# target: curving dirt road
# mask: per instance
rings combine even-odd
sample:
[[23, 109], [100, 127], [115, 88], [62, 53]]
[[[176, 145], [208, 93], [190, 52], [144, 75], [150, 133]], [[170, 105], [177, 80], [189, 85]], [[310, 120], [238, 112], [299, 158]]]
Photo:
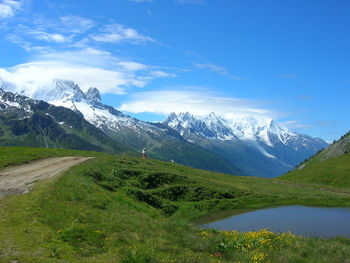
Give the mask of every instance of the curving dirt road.
[[23, 194], [28, 192], [30, 188], [34, 185], [36, 181], [46, 178], [50, 178], [59, 174], [75, 165], [80, 164], [94, 157], [61, 157], [59, 158], [52, 158], [34, 161], [27, 164], [22, 165], [5, 169], [0, 171], [0, 197], [5, 195], [14, 194]]

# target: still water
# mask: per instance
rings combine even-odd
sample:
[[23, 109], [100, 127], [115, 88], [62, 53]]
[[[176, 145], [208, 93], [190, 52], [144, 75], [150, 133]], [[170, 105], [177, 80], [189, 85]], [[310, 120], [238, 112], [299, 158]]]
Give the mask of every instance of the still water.
[[234, 214], [217, 214], [219, 218], [207, 217], [200, 219], [198, 222], [202, 228], [212, 228], [222, 230], [227, 230], [250, 231], [262, 229], [268, 229], [274, 232], [291, 232], [298, 235], [309, 236], [315, 236], [327, 238], [338, 236], [350, 238], [350, 208], [326, 208], [297, 206], [285, 206], [281, 207], [270, 208], [253, 211], [241, 211], [238, 215], [236, 210]]

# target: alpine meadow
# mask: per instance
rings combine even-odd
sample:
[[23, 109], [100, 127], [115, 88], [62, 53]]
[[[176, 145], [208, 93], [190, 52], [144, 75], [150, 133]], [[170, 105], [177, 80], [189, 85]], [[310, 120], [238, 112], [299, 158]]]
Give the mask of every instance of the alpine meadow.
[[350, 2], [321, 0], [302, 1], [252, 0], [223, 1], [205, 0], [108, 0], [79, 2], [71, 0], [0, 0], [0, 263], [350, 263], [350, 121], [346, 113], [350, 111], [349, 97], [350, 41]]

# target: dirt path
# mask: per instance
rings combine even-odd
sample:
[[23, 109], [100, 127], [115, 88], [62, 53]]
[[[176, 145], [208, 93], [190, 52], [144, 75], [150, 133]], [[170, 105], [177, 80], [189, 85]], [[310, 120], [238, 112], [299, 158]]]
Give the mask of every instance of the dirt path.
[[86, 161], [93, 157], [61, 157], [59, 158], [52, 158], [30, 162], [30, 163], [19, 166], [4, 169], [0, 171], [0, 197], [4, 195], [13, 194], [20, 194], [27, 193], [31, 187], [35, 184], [35, 181], [55, 176], [64, 171], [76, 165]]

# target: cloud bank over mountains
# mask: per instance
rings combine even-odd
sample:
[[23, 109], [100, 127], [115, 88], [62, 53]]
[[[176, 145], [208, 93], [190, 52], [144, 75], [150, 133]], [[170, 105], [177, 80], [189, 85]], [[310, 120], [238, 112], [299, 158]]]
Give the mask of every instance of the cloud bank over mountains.
[[17, 87], [17, 91], [25, 90], [34, 93], [36, 89], [49, 85], [55, 79], [73, 80], [85, 91], [92, 87], [97, 87], [103, 93], [124, 94], [129, 87], [133, 86], [142, 88], [154, 79], [158, 78], [173, 77], [174, 75], [162, 71], [157, 68], [132, 61], [120, 59], [107, 52], [103, 52], [95, 49], [88, 48], [73, 52], [46, 53], [39, 56], [31, 62], [20, 64], [8, 69], [0, 69], [0, 79], [13, 84]]
[[214, 112], [226, 118], [233, 118], [254, 116], [259, 118], [278, 117], [278, 113], [271, 110], [265, 109], [263, 107], [266, 102], [230, 97], [225, 97], [220, 94], [216, 93], [204, 88], [198, 87], [179, 87], [171, 89], [137, 93], [132, 96], [130, 100], [125, 102], [120, 106], [119, 110], [134, 113], [141, 113], [146, 112], [167, 115], [173, 112], [178, 113], [185, 112], [189, 112], [195, 115], [204, 116]]
[[[36, 89], [50, 85], [54, 79], [74, 80], [84, 91], [91, 87], [97, 87], [102, 93], [125, 94], [129, 87], [144, 87], [155, 79], [162, 78], [175, 77], [174, 73], [166, 72], [157, 66], [137, 62], [131, 58], [124, 56], [118, 56], [103, 48], [103, 43], [137, 45], [149, 42], [156, 43], [154, 39], [140, 33], [135, 29], [110, 21], [106, 24], [100, 24], [91, 19], [75, 15], [68, 15], [48, 18], [42, 15], [34, 15], [32, 21], [24, 20], [19, 23], [10, 21], [2, 29], [6, 40], [21, 47], [29, 54], [27, 62], [15, 65], [8, 68], [0, 68], [0, 79], [14, 85], [18, 91], [26, 90], [30, 94], [34, 93]], [[16, 10], [22, 7], [22, 2], [6, 0], [0, 3], [1, 10], [8, 10], [8, 15], [2, 14], [2, 17], [11, 18]]]
[[[206, 115], [213, 111], [224, 116], [248, 116], [273, 118], [296, 130], [312, 132], [315, 137], [328, 132], [331, 139], [344, 132], [339, 130], [340, 125], [347, 129], [348, 124], [339, 117], [348, 107], [342, 93], [348, 90], [346, 85], [337, 80], [336, 76], [346, 74], [345, 70], [332, 68], [320, 67], [321, 63], [312, 63], [313, 59], [306, 59], [312, 53], [307, 49], [315, 39], [308, 31], [308, 27], [298, 27], [308, 39], [309, 45], [290, 45], [294, 40], [303, 43], [297, 36], [280, 29], [279, 17], [269, 9], [261, 16], [263, 5], [253, 6], [260, 11], [256, 13], [243, 1], [169, 0], [150, 0], [88, 1], [82, 4], [75, 1], [27, 0], [0, 0], [0, 42], [1, 52], [0, 81], [12, 83], [17, 92], [25, 91], [32, 95], [37, 89], [51, 85], [54, 79], [73, 80], [84, 91], [91, 87], [99, 88], [105, 101], [124, 111], [145, 116], [142, 120], [150, 121], [168, 113], [188, 111], [197, 115]], [[339, 52], [343, 62], [333, 55], [328, 65], [348, 62], [342, 48]], [[281, 32], [280, 39], [288, 39], [285, 44], [273, 41], [276, 32]], [[328, 110], [325, 106], [330, 100], [337, 101], [337, 107]], [[285, 23], [292, 28], [296, 26], [287, 13]], [[345, 23], [330, 20], [336, 29]], [[274, 23], [267, 24], [263, 18], [268, 14]], [[309, 17], [297, 21], [308, 26]], [[327, 85], [333, 87], [339, 92], [327, 92]], [[269, 29], [261, 36], [260, 26]], [[316, 42], [324, 47], [329, 48], [324, 42]], [[310, 63], [302, 65], [304, 58]], [[321, 25], [323, 21], [313, 16]], [[342, 39], [343, 34], [339, 34], [337, 39]], [[319, 120], [321, 115], [326, 121]], [[300, 60], [295, 54], [300, 54]], [[347, 43], [343, 40], [338, 43]]]

